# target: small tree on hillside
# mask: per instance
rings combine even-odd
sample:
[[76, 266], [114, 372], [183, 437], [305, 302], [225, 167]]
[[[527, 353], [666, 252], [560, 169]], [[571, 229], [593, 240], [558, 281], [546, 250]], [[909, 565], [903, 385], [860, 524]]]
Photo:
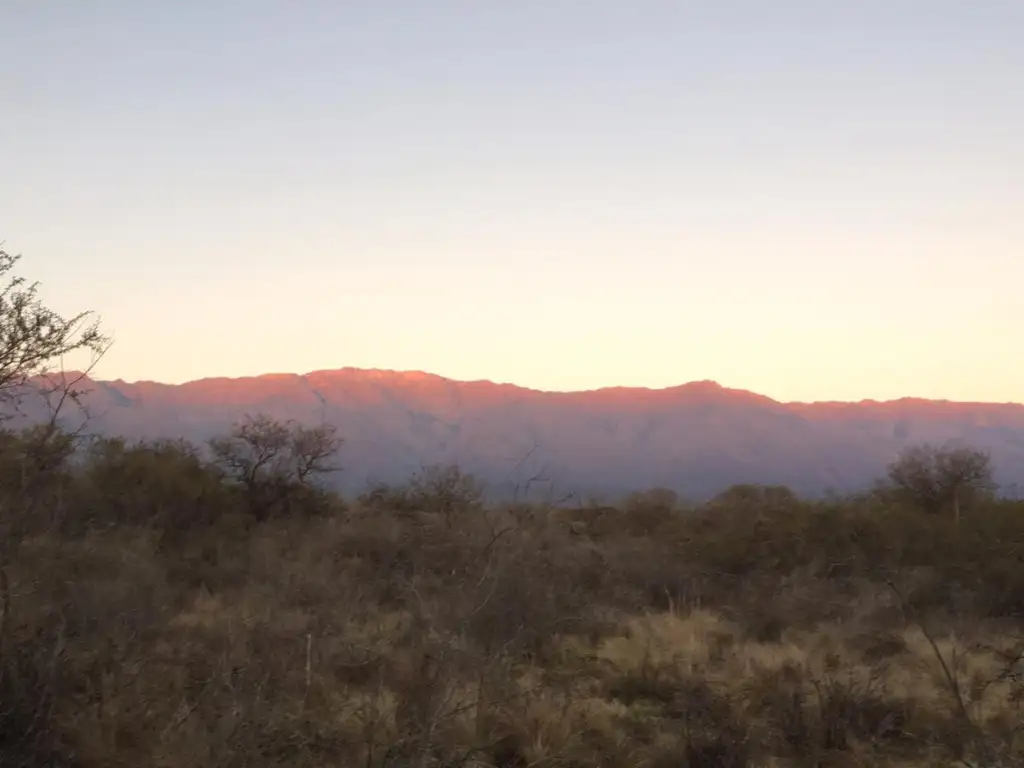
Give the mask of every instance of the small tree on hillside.
[[973, 448], [949, 446], [941, 447], [925, 444], [905, 448], [888, 467], [887, 476], [890, 484], [898, 497], [929, 514], [950, 513], [958, 523], [962, 508], [995, 489], [990, 457], [987, 453]]
[[279, 422], [261, 414], [247, 417], [228, 434], [208, 441], [215, 463], [243, 488], [252, 510], [260, 518], [268, 517], [298, 491], [314, 491], [320, 478], [341, 469], [333, 462], [343, 443], [333, 425], [304, 426], [294, 421]]

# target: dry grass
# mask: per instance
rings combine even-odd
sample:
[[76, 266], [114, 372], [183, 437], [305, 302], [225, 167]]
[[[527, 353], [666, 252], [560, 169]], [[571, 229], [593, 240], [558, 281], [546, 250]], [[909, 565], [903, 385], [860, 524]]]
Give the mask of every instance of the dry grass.
[[[217, 477], [150, 460], [159, 491], [178, 501], [200, 486], [203, 515], [129, 515], [104, 466], [64, 467], [45, 496], [60, 524], [25, 530], [6, 554], [0, 678], [0, 766], [447, 766], [544, 767], [921, 766], [985, 760], [1021, 766], [1022, 630], [1024, 509], [997, 504], [956, 532], [902, 510], [851, 503], [827, 508], [775, 493], [766, 509], [721, 507], [686, 511], [657, 496], [630, 498], [628, 510], [484, 509], [472, 493], [462, 504], [450, 491], [473, 484], [446, 483], [444, 504], [397, 489], [349, 504], [320, 498], [316, 515], [256, 521]], [[145, 472], [130, 497], [159, 509], [160, 494], [145, 487]], [[7, 510], [20, 498], [13, 480], [0, 479]]]

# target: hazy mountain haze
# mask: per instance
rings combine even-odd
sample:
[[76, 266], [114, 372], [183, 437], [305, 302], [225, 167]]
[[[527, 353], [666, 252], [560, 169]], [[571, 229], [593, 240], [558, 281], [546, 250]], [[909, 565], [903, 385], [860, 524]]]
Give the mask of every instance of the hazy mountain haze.
[[533, 486], [533, 494], [559, 497], [567, 493], [614, 495], [655, 486], [669, 487], [698, 500], [737, 482], [782, 483], [804, 494], [864, 489], [884, 473], [885, 467], [906, 444], [959, 440], [991, 452], [999, 481], [1007, 486], [1024, 482], [1024, 404], [959, 403], [908, 398], [890, 402], [787, 403], [703, 380], [663, 389], [621, 387], [579, 392], [547, 392], [485, 381], [460, 382], [427, 373], [347, 369], [231, 379], [211, 378], [178, 385], [122, 381], [92, 382], [87, 402], [94, 417], [89, 429], [132, 437], [183, 437], [198, 442], [225, 431], [246, 414], [265, 413], [275, 418], [336, 424], [346, 441], [341, 458], [346, 470], [338, 479], [346, 490], [358, 490], [375, 481], [402, 482], [425, 464], [456, 463], [485, 482], [496, 496], [508, 493], [534, 476], [548, 479]]

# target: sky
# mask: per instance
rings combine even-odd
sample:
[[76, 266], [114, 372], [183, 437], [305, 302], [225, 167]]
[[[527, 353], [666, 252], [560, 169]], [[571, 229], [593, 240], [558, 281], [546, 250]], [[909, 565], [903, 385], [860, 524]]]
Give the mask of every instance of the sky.
[[117, 0], [5, 0], [0, 6], [0, 240], [51, 306], [65, 313], [95, 309], [116, 341], [95, 372], [100, 377], [165, 381], [353, 367], [427, 371], [458, 379], [487, 379], [558, 391], [619, 385], [661, 387], [705, 379], [787, 400], [925, 397], [1024, 402], [1024, 1], [634, 0], [387, 0], [182, 0], [164, 3]]

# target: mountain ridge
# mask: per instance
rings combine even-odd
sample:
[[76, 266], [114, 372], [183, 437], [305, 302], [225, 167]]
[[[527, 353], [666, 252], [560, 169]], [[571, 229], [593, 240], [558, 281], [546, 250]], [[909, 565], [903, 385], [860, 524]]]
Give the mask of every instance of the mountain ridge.
[[887, 463], [908, 443], [962, 441], [991, 452], [999, 480], [1008, 485], [1024, 483], [1024, 404], [963, 402], [907, 397], [891, 400], [786, 402], [705, 379], [662, 388], [612, 386], [576, 391], [548, 391], [488, 380], [462, 381], [424, 372], [345, 367], [297, 373], [277, 373], [237, 377], [207, 377], [183, 383], [89, 379], [81, 383], [92, 391], [85, 397], [96, 431], [133, 438], [180, 437], [199, 443], [224, 432], [247, 413], [263, 412], [274, 418], [336, 424], [344, 438], [342, 487], [353, 491], [373, 482], [400, 482], [426, 464], [457, 463], [493, 488], [513, 488], [538, 475], [550, 478], [549, 489], [556, 496], [563, 492], [613, 494], [655, 486], [670, 487], [690, 497], [703, 498], [735, 482], [781, 483], [807, 494], [861, 489], [883, 473]]
[[275, 372], [238, 376], [208, 376], [177, 383], [165, 382], [149, 379], [127, 380], [123, 378], [109, 379], [94, 378], [82, 371], [70, 371], [63, 374], [68, 377], [85, 374], [90, 382], [134, 386], [147, 385], [163, 387], [189, 387], [210, 382], [239, 383], [264, 380], [270, 381], [304, 379], [313, 376], [333, 376], [341, 374], [353, 374], [370, 378], [393, 378], [401, 380], [432, 380], [464, 385], [484, 385], [502, 388], [511, 388], [537, 394], [554, 395], [577, 395], [609, 392], [652, 393], [704, 389], [739, 395], [747, 395], [784, 405], [879, 405], [899, 403], [927, 404], [932, 403], [968, 405], [1011, 405], [1024, 407], [1024, 401], [957, 400], [948, 398], [928, 398], [910, 395], [887, 399], [867, 398], [856, 400], [827, 399], [817, 400], [780, 400], [748, 389], [728, 386], [712, 379], [696, 379], [662, 387], [650, 387], [635, 385], [608, 385], [586, 389], [560, 390], [545, 389], [516, 383], [486, 379], [461, 379], [414, 369], [392, 369], [344, 367], [333, 369], [316, 369], [302, 373], [292, 372]]

